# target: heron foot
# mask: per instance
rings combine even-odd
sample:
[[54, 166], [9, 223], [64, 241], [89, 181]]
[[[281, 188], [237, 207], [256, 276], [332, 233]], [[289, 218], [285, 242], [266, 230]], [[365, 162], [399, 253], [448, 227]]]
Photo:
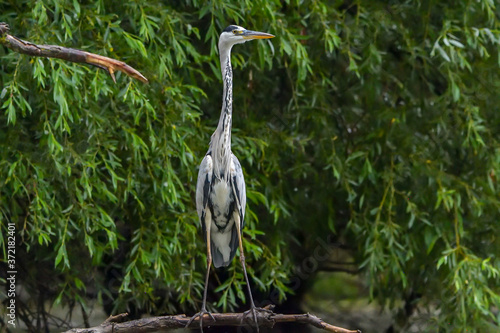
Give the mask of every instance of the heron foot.
[[206, 310], [207, 309], [203, 307], [200, 312], [197, 313], [190, 318], [185, 327], [187, 329], [198, 316], [200, 318], [199, 323], [199, 327], [202, 333], [203, 331], [203, 318], [206, 313], [215, 323], [216, 320], [212, 314]]
[[248, 315], [252, 314], [253, 319], [254, 323], [255, 321], [256, 331], [259, 332], [259, 323], [257, 317], [257, 313], [260, 312], [264, 312], [269, 314], [273, 314], [273, 311], [268, 309], [252, 306], [251, 307], [251, 308], [243, 313], [243, 317], [241, 323]]

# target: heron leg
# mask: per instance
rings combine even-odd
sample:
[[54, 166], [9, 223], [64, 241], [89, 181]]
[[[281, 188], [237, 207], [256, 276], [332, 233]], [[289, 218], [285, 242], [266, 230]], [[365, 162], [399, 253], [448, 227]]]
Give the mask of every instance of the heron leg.
[[250, 310], [244, 312], [244, 318], [251, 313], [253, 317], [256, 327], [257, 332], [259, 332], [259, 325], [257, 317], [257, 312], [262, 311], [272, 313], [272, 311], [262, 308], [258, 308], [255, 306], [249, 281], [248, 276], [246, 270], [245, 259], [242, 242], [241, 227], [239, 214], [235, 213], [235, 224], [237, 228], [238, 239], [239, 243], [240, 257], [240, 261], [242, 265], [243, 270], [245, 279], [247, 285], [250, 302]]
[[211, 219], [209, 218], [205, 220], [208, 221], [206, 229], [207, 251], [207, 267], [205, 279], [205, 284], [203, 296], [202, 306], [200, 311], [190, 318], [188, 322], [185, 327], [188, 328], [194, 320], [198, 317], [200, 318], [199, 325], [201, 332], [203, 332], [203, 315], [208, 314], [210, 318], [214, 321], [216, 321], [214, 317], [211, 313], [206, 310], [206, 303], [208, 284], [211, 265], [212, 261], [211, 252], [210, 233], [210, 229]]

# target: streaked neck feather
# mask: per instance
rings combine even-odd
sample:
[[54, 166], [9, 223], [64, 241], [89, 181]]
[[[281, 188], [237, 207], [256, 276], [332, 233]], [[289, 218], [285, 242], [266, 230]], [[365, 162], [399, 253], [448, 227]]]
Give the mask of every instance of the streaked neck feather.
[[232, 115], [232, 79], [233, 79], [230, 55], [231, 48], [229, 48], [220, 50], [221, 54], [220, 57], [223, 82], [223, 96], [221, 113], [218, 125], [216, 131], [213, 133], [210, 144], [210, 150], [212, 151], [212, 155], [214, 174], [217, 178], [228, 181], [229, 179], [231, 156], [231, 137]]

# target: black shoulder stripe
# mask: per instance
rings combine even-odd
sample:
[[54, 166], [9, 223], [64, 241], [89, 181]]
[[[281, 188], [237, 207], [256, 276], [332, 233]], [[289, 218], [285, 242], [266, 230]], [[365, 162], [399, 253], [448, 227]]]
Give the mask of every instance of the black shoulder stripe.
[[232, 179], [233, 187], [235, 192], [234, 194], [235, 198], [235, 202], [237, 200], [239, 207], [240, 205], [239, 212], [240, 216], [242, 216], [242, 204], [240, 201], [241, 197], [240, 194], [240, 190], [237, 185], [236, 176], [233, 176]]
[[210, 185], [211, 179], [209, 179], [209, 175], [207, 174], [205, 178], [204, 184], [203, 187], [203, 207], [205, 207], [207, 203], [209, 196], [210, 189]]

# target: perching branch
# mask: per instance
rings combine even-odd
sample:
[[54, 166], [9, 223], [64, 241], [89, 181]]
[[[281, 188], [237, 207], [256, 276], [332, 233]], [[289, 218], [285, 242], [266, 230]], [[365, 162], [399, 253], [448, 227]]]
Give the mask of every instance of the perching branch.
[[[178, 315], [154, 317], [128, 321], [122, 321], [126, 318], [127, 314], [121, 314], [119, 315], [110, 317], [100, 325], [92, 328], [77, 328], [66, 331], [65, 333], [129, 333], [162, 332], [175, 329], [184, 328], [190, 318], [183, 314]], [[361, 330], [351, 330], [331, 325], [323, 321], [319, 318], [310, 314], [284, 314], [268, 313], [260, 310], [257, 314], [257, 319], [260, 327], [272, 327], [277, 323], [293, 323], [308, 324], [324, 330], [328, 332], [343, 333], [361, 333]], [[203, 319], [203, 327], [214, 326], [246, 326], [254, 324], [247, 321], [251, 318], [242, 313], [213, 313], [215, 322], [206, 314]], [[199, 318], [196, 318], [190, 325], [191, 328], [199, 328]]]
[[95, 54], [80, 50], [54, 45], [38, 45], [18, 38], [9, 34], [9, 27], [5, 22], [0, 22], [0, 44], [4, 45], [15, 52], [26, 54], [32, 56], [57, 58], [68, 61], [89, 64], [107, 70], [115, 83], [116, 81], [114, 74], [117, 71], [121, 71], [127, 75], [143, 82], [147, 84], [148, 80], [141, 73], [125, 63], [118, 60]]

